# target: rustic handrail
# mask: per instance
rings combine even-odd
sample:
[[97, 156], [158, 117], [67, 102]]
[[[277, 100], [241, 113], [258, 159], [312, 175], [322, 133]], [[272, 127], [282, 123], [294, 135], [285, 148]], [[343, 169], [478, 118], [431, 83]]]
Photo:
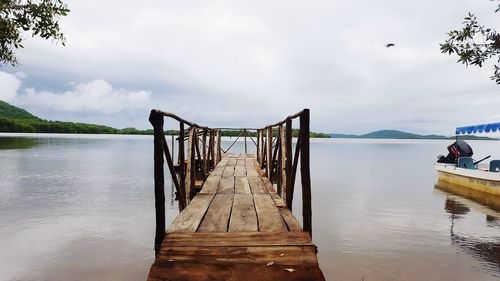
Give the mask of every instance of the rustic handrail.
[[[176, 190], [176, 198], [179, 202], [179, 208], [181, 212], [196, 194], [195, 183], [197, 179], [205, 180], [211, 171], [221, 159], [221, 152], [228, 152], [221, 149], [221, 130], [243, 130], [235, 141], [243, 135], [245, 144], [245, 153], [247, 153], [247, 135], [256, 146], [256, 158], [269, 180], [276, 185], [277, 192], [284, 200], [287, 207], [292, 210], [295, 180], [300, 157], [300, 166], [302, 195], [303, 229], [312, 235], [311, 184], [310, 176], [309, 135], [310, 111], [305, 109], [278, 122], [259, 129], [247, 128], [212, 128], [200, 126], [171, 113], [153, 109], [150, 114], [149, 120], [154, 130], [154, 161], [155, 195], [156, 228], [155, 243], [155, 251], [157, 255], [165, 234], [164, 162], [165, 158]], [[170, 153], [163, 129], [165, 117], [175, 120], [179, 123], [179, 135], [176, 139], [178, 143], [177, 156], [177, 165], [174, 164], [174, 146], [172, 137], [172, 153]], [[299, 117], [299, 132], [295, 148], [292, 147], [293, 132], [292, 127], [293, 121]], [[256, 131], [256, 142], [252, 137], [249, 131]], [[188, 143], [186, 152], [185, 143], [186, 139]], [[232, 147], [234, 143], [227, 149], [228, 150]]]
[[[300, 157], [300, 166], [302, 193], [303, 229], [312, 235], [312, 218], [311, 195], [310, 164], [309, 138], [310, 109], [306, 109], [289, 116], [283, 120], [267, 126], [261, 129], [257, 130], [257, 159], [265, 171], [266, 176], [273, 182], [277, 183], [277, 192], [284, 200], [288, 208], [292, 210], [295, 180]], [[293, 150], [292, 146], [293, 132], [292, 128], [293, 120], [299, 118], [299, 132], [296, 144]], [[276, 137], [273, 134], [277, 131]], [[294, 152], [292, 157], [292, 149]]]

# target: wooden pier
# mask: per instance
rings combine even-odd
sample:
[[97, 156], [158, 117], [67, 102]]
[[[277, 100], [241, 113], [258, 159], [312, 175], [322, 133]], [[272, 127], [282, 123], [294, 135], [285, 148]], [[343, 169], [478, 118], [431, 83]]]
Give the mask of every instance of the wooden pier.
[[[155, 129], [155, 195], [157, 226], [155, 241], [155, 261], [150, 270], [148, 280], [321, 280], [325, 280], [319, 267], [316, 254], [317, 250], [311, 239], [310, 180], [308, 162], [309, 144], [308, 127], [309, 111], [305, 110], [278, 123], [255, 131], [256, 143], [246, 128], [242, 130], [256, 145], [256, 153], [224, 153], [220, 145], [220, 129], [212, 129], [196, 125], [169, 113], [153, 110], [149, 118]], [[171, 173], [181, 211], [169, 227], [165, 230], [163, 162], [164, 158]], [[178, 141], [177, 169], [163, 133], [163, 119], [166, 115], [180, 122]], [[291, 211], [294, 181], [300, 155], [301, 162], [301, 175], [303, 199], [303, 229]], [[300, 117], [301, 125], [295, 149], [292, 149], [292, 119]], [[204, 182], [200, 191], [196, 190], [195, 181], [200, 179]], [[184, 139], [187, 134], [187, 159], [184, 158]], [[184, 133], [184, 124], [191, 127]]]

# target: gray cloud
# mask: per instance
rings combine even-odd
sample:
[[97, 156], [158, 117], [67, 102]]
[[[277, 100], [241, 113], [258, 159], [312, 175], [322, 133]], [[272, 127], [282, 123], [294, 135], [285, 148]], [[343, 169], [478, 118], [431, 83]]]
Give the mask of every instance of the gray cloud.
[[[313, 2], [293, 1], [141, 1], [90, 1], [68, 1], [72, 13], [62, 21], [67, 37], [67, 48], [46, 41], [29, 39], [18, 56], [24, 65], [19, 69], [28, 75], [23, 81], [37, 93], [29, 104], [30, 108], [49, 118], [77, 119], [124, 127], [130, 125], [148, 128], [146, 109], [134, 110], [125, 106], [120, 114], [90, 116], [83, 112], [98, 100], [86, 101], [86, 93], [73, 96], [65, 93], [71, 85], [57, 86], [61, 80], [78, 84], [102, 80], [117, 88], [130, 92], [151, 91], [150, 98], [136, 103], [178, 113], [200, 124], [227, 126], [260, 126], [282, 118], [305, 107], [312, 109], [312, 129], [328, 132], [360, 133], [383, 128], [394, 128], [424, 133], [452, 133], [454, 127], [464, 124], [497, 121], [498, 87], [488, 78], [492, 69], [468, 69], [456, 64], [456, 58], [440, 54], [439, 46], [450, 29], [457, 27], [468, 11], [475, 11], [482, 22], [496, 25], [495, 2], [474, 0], [446, 1], [317, 1]], [[62, 103], [49, 110], [35, 98], [42, 99], [44, 91], [52, 93], [49, 97], [69, 103], [75, 98], [72, 112], [63, 113]], [[390, 41], [397, 45], [387, 50], [383, 45]]]

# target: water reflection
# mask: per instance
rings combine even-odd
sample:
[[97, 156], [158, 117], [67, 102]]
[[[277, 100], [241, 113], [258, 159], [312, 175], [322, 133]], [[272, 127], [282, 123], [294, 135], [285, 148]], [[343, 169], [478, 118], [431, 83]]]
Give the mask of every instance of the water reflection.
[[39, 140], [33, 138], [17, 137], [0, 137], [0, 150], [5, 149], [29, 149], [41, 144], [40, 143]]
[[[444, 186], [439, 184], [435, 186], [445, 197], [444, 209], [450, 216], [450, 234], [451, 244], [458, 247], [468, 254], [484, 263], [486, 268], [490, 270], [495, 276], [500, 277], [500, 238], [494, 234], [490, 235], [483, 233], [480, 236], [475, 233], [467, 233], [467, 229], [463, 227], [457, 227], [457, 220], [462, 220], [471, 215], [471, 209], [477, 211], [481, 216], [485, 216], [485, 225], [489, 227], [500, 227], [500, 213], [490, 208], [491, 200], [480, 200], [480, 198], [487, 198], [488, 196], [484, 194], [480, 195], [476, 194], [471, 199], [460, 195], [463, 191], [454, 192], [450, 191], [450, 186]], [[453, 185], [453, 190], [456, 188]]]

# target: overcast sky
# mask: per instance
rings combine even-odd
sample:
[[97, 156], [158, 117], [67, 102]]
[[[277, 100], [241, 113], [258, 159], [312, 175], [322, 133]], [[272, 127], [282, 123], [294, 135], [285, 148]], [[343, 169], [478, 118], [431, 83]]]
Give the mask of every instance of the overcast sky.
[[[446, 38], [446, 32], [458, 27], [469, 11], [475, 12], [482, 23], [498, 26], [500, 15], [494, 13], [497, 3], [486, 0], [433, 0], [405, 1], [396, 0], [320, 1], [161, 1], [88, 0], [67, 2], [72, 12], [61, 21], [67, 38], [66, 47], [26, 35], [25, 48], [17, 53], [22, 66], [0, 68], [0, 99], [24, 108], [45, 119], [96, 123], [120, 127], [149, 128], [148, 115], [152, 107], [175, 113], [199, 124], [213, 126], [259, 127], [281, 119], [304, 108], [311, 108], [311, 128], [316, 131], [342, 133], [365, 133], [380, 129], [396, 129], [420, 133], [436, 133], [452, 135], [456, 126], [500, 121], [500, 87], [488, 78], [493, 72], [490, 64], [482, 69], [456, 64], [457, 57], [440, 54], [439, 46]], [[385, 43], [396, 43], [395, 47], [385, 48]]]

